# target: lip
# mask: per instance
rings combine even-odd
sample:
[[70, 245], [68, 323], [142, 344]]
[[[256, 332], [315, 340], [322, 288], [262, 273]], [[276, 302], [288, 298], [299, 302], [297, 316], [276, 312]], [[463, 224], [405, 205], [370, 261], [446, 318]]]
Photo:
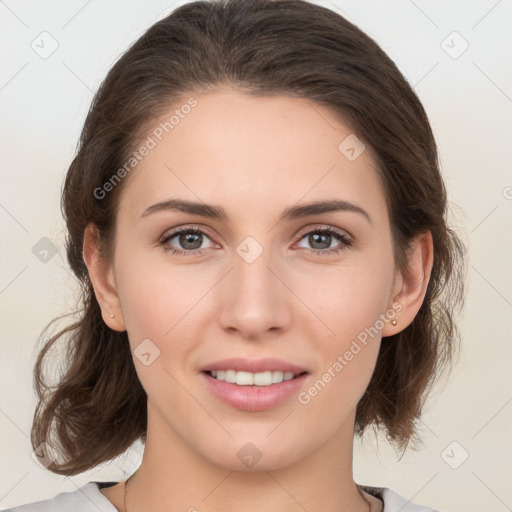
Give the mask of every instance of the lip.
[[[210, 392], [218, 399], [224, 403], [238, 409], [251, 412], [263, 411], [275, 407], [284, 402], [292, 396], [296, 395], [310, 377], [310, 373], [303, 373], [290, 380], [267, 386], [242, 386], [218, 380], [213, 377], [205, 369], [200, 375]], [[231, 365], [230, 368], [235, 369]]]
[[203, 372], [210, 372], [216, 370], [230, 370], [245, 371], [255, 373], [266, 371], [276, 371], [291, 372], [297, 375], [308, 371], [307, 370], [299, 366], [280, 359], [272, 358], [265, 358], [254, 360], [243, 358], [230, 358], [212, 362], [199, 370]]

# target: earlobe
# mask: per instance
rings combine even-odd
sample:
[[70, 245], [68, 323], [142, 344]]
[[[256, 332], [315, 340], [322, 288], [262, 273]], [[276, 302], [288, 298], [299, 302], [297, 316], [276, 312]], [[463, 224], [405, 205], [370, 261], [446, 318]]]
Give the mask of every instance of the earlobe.
[[125, 331], [126, 329], [119, 299], [116, 288], [112, 265], [101, 258], [99, 247], [99, 234], [96, 225], [89, 223], [84, 231], [83, 254], [83, 258], [87, 267], [96, 298], [101, 308], [103, 319], [107, 326], [116, 331]]
[[411, 324], [419, 310], [424, 300], [430, 278], [434, 258], [433, 249], [432, 233], [428, 231], [419, 235], [413, 240], [409, 253], [407, 270], [399, 276], [399, 288], [398, 293], [394, 293], [393, 304], [400, 304], [401, 307], [395, 318], [397, 320], [396, 327], [391, 321], [386, 325], [381, 333], [383, 337], [396, 334], [404, 329]]

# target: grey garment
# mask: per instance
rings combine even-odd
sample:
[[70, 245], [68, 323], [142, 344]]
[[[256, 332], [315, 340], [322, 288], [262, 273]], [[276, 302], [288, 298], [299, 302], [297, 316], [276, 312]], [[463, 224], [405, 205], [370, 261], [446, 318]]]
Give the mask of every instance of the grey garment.
[[[105, 487], [116, 484], [118, 482], [97, 482], [93, 481], [86, 484], [74, 491], [62, 492], [53, 498], [28, 504], [23, 505], [8, 509], [4, 512], [118, 512], [112, 504], [100, 491], [100, 486]], [[414, 504], [399, 495], [389, 488], [359, 485], [359, 488], [381, 499], [384, 504], [383, 512], [440, 512], [431, 508]]]

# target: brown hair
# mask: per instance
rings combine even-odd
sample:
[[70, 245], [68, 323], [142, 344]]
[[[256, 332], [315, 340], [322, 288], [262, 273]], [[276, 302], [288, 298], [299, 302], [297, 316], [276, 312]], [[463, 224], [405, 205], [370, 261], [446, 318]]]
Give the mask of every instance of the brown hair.
[[[411, 87], [395, 65], [374, 40], [337, 13], [303, 0], [217, 0], [186, 3], [150, 27], [114, 64], [96, 94], [83, 127], [76, 156], [70, 165], [62, 191], [62, 208], [68, 231], [66, 243], [68, 261], [81, 286], [79, 319], [50, 337], [40, 352], [34, 370], [34, 384], [39, 398], [30, 435], [34, 449], [44, 442], [58, 452], [46, 466], [55, 473], [73, 475], [88, 470], [123, 453], [138, 439], [145, 441], [147, 396], [137, 377], [126, 332], [113, 331], [104, 324], [82, 254], [84, 231], [88, 223], [95, 224], [104, 259], [111, 258], [119, 197], [129, 177], [125, 177], [103, 198], [93, 192], [102, 187], [126, 161], [151, 125], [181, 99], [199, 91], [228, 87], [253, 95], [289, 94], [312, 100], [334, 112], [369, 147], [376, 159], [387, 200], [396, 266], [401, 270], [406, 269], [408, 244], [415, 236], [430, 230], [433, 236], [434, 262], [424, 302], [411, 325], [383, 341], [372, 379], [357, 407], [355, 433], [360, 437], [369, 425], [385, 430], [390, 441], [404, 450], [410, 440], [418, 441], [416, 421], [420, 418], [427, 392], [443, 369], [450, 368], [460, 339], [454, 320], [455, 310], [464, 304], [465, 246], [446, 222], [447, 198], [438, 163], [437, 148], [425, 111]], [[45, 381], [43, 365], [53, 344], [65, 335], [65, 367], [55, 386]]]

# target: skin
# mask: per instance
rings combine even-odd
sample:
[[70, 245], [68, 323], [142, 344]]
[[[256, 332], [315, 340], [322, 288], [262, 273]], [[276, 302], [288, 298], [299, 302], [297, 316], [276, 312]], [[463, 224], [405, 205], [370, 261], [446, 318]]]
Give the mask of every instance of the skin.
[[[355, 409], [370, 380], [383, 337], [397, 333], [411, 323], [423, 302], [432, 265], [432, 239], [429, 231], [415, 240], [408, 270], [401, 275], [394, 267], [388, 211], [369, 147], [354, 161], [349, 161], [337, 147], [352, 131], [323, 107], [308, 100], [286, 96], [251, 97], [227, 88], [194, 96], [199, 104], [139, 163], [128, 179], [120, 204], [113, 262], [100, 259], [91, 224], [85, 232], [84, 256], [106, 324], [115, 331], [127, 330], [132, 351], [148, 337], [161, 353], [148, 367], [134, 356], [135, 369], [148, 395], [148, 436], [141, 465], [128, 486], [127, 510], [206, 511], [354, 511], [381, 510], [382, 501], [358, 491], [352, 472]], [[245, 358], [278, 357], [302, 366], [310, 372], [303, 390], [311, 386], [349, 347], [358, 334], [394, 305], [401, 304], [397, 327], [389, 322], [306, 406], [293, 397], [276, 407], [262, 412], [246, 412], [224, 404], [211, 395], [198, 374], [202, 365], [236, 355]], [[279, 223], [280, 211], [297, 203], [340, 198], [364, 208], [372, 222], [357, 212], [337, 211]], [[176, 211], [159, 212], [140, 218], [149, 206], [172, 197], [223, 206], [230, 218], [224, 222]], [[164, 250], [158, 240], [178, 225], [203, 229], [203, 255], [174, 255]], [[326, 251], [344, 243], [334, 236], [323, 245], [304, 234], [312, 228], [335, 227], [354, 242], [338, 254], [314, 255], [313, 249]], [[249, 235], [264, 249], [252, 264], [240, 257], [235, 248]], [[260, 460], [250, 469], [239, 460], [236, 453], [249, 441], [263, 454]], [[119, 510], [123, 510], [124, 482], [101, 491]], [[187, 251], [176, 236], [166, 246]]]

